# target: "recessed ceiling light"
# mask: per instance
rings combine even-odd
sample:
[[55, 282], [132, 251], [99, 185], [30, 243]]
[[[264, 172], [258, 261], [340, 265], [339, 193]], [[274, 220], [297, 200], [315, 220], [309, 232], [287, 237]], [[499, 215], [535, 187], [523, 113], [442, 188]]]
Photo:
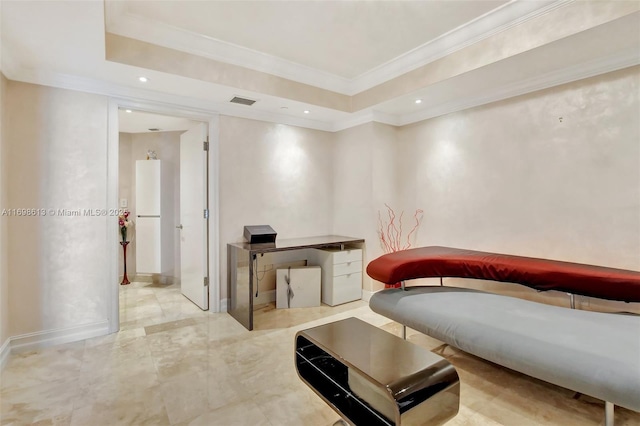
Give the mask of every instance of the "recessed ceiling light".
[[311, 112], [308, 110], [304, 110], [305, 115], [306, 114], [309, 114]]
[[417, 99], [416, 98], [415, 103], [418, 104], [422, 103], [422, 99]]
[[128, 109], [126, 109], [125, 112], [128, 113], [132, 113], [132, 110]]
[[143, 76], [141, 76], [140, 78], [139, 76], [139, 81], [142, 82], [148, 82], [148, 78]]

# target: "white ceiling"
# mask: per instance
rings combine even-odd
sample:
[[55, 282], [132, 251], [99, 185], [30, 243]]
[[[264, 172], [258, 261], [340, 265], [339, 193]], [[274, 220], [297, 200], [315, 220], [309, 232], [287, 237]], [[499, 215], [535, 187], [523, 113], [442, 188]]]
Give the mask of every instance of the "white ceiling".
[[[176, 1], [128, 1], [74, 0], [24, 1], [2, 0], [0, 4], [1, 38], [1, 70], [10, 79], [102, 94], [132, 102], [145, 101], [168, 107], [174, 106], [208, 113], [212, 112], [333, 131], [374, 120], [395, 125], [401, 125], [469, 107], [640, 63], [640, 12], [633, 13], [611, 25], [601, 25], [473, 71], [380, 100], [374, 105], [353, 113], [311, 104], [285, 96], [258, 92], [105, 60], [105, 31], [236, 65], [351, 96], [380, 85], [464, 47], [553, 9], [570, 5], [572, 0], [460, 1]], [[228, 102], [235, 95], [259, 100], [251, 107], [235, 105]], [[150, 78], [149, 82], [142, 84], [137, 79], [141, 74]], [[420, 105], [413, 103], [416, 98], [424, 99]]]
[[354, 78], [428, 42], [504, 4], [507, 0], [411, 1], [167, 1], [137, 1], [125, 0], [123, 14], [128, 14], [260, 52], [343, 77]]
[[158, 131], [185, 131], [196, 126], [198, 122], [184, 118], [164, 115], [122, 108], [118, 110], [119, 122], [119, 132], [128, 133], [144, 133], [156, 131], [150, 129], [158, 129]]

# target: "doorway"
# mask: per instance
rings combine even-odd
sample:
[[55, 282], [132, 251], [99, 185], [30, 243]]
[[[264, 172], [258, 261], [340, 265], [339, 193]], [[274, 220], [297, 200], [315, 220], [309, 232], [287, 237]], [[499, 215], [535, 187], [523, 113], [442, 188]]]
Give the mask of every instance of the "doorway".
[[109, 160], [113, 159], [109, 168], [109, 198], [114, 200], [120, 212], [128, 209], [132, 223], [127, 253], [127, 273], [132, 284], [120, 285], [125, 267], [122, 247], [110, 268], [118, 286], [110, 291], [110, 332], [118, 331], [120, 325], [161, 323], [187, 317], [196, 310], [201, 314], [203, 310], [219, 311], [219, 304], [210, 302], [219, 299], [219, 284], [217, 278], [217, 160], [215, 151], [208, 150], [207, 135], [217, 133], [217, 116], [182, 111], [174, 112], [165, 108], [142, 107], [113, 101], [110, 110]]

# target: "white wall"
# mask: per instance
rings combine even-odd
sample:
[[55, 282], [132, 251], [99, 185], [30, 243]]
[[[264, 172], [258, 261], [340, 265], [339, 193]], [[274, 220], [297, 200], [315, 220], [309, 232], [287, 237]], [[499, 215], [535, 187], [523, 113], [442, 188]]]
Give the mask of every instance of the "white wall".
[[[624, 70], [398, 128], [371, 123], [336, 133], [334, 159], [334, 233], [366, 237], [367, 243], [366, 262], [383, 253], [375, 231], [377, 214], [387, 202], [397, 211], [404, 211], [405, 235], [411, 223], [410, 217], [417, 207], [425, 211], [415, 245], [442, 245], [595, 264], [636, 270], [640, 269], [640, 181], [639, 67]], [[521, 286], [457, 281], [459, 285], [475, 286], [529, 298], [541, 297]], [[364, 290], [378, 290], [382, 284], [365, 280]], [[628, 304], [617, 308], [630, 309]]]
[[[637, 67], [399, 128], [371, 123], [336, 134], [231, 117], [220, 117], [220, 278], [222, 298], [226, 298], [226, 242], [242, 241], [242, 226], [249, 224], [271, 224], [281, 239], [337, 233], [367, 238], [367, 260], [381, 253], [376, 234], [377, 213], [386, 201], [409, 213], [418, 207], [426, 210], [417, 245], [439, 244], [597, 264], [640, 270], [640, 186], [639, 71]], [[107, 98], [100, 96], [9, 81], [3, 94], [4, 113], [1, 132], [2, 187], [2, 196], [10, 207], [70, 209], [106, 208], [106, 173]], [[92, 324], [107, 319], [106, 236], [118, 231], [115, 217], [48, 217], [8, 218], [8, 283], [2, 289], [3, 326], [10, 336]], [[151, 147], [143, 143], [142, 154]], [[169, 159], [157, 148], [160, 158]]]
[[[107, 165], [107, 97], [10, 81], [5, 94], [5, 125], [3, 142], [7, 144], [8, 174], [9, 180], [8, 203], [12, 208], [67, 209], [73, 212], [86, 209], [106, 209]], [[46, 214], [46, 216], [8, 218], [9, 307], [10, 335], [15, 336], [30, 333], [74, 328], [78, 330], [96, 324], [104, 324], [105, 330], [109, 302], [106, 297], [108, 259], [107, 232], [117, 232], [117, 218], [101, 216], [67, 216]]]
[[[628, 70], [399, 128], [373, 122], [334, 134], [223, 116], [220, 121], [220, 277], [222, 297], [226, 297], [226, 243], [242, 241], [242, 227], [247, 224], [271, 224], [282, 238], [333, 233], [366, 238], [366, 262], [382, 254], [376, 230], [378, 210], [384, 214], [384, 202], [404, 213], [405, 234], [411, 225], [411, 215], [418, 207], [426, 211], [415, 245], [439, 244], [637, 269], [632, 253], [638, 253], [638, 181], [627, 177], [638, 175], [638, 125], [633, 116], [637, 111], [637, 99], [630, 96], [637, 84], [637, 70]], [[620, 214], [620, 219], [603, 224], [612, 205]], [[377, 290], [382, 286], [365, 277], [364, 290]], [[593, 205], [593, 197], [603, 197]]]
[[639, 68], [625, 70], [422, 122], [399, 129], [400, 159], [403, 185], [411, 189], [405, 195], [426, 206], [425, 231], [421, 236], [421, 244], [441, 244], [555, 258], [625, 268], [640, 269], [640, 141]]
[[[365, 246], [364, 264], [384, 253], [378, 239], [377, 228], [379, 211], [384, 215], [386, 211], [385, 203], [399, 211], [403, 209], [398, 205], [399, 199], [397, 195], [396, 131], [394, 127], [378, 123], [368, 123], [335, 134], [336, 143], [333, 153], [333, 169], [334, 179], [333, 194], [334, 206], [332, 214], [334, 218], [333, 234], [364, 238], [366, 242]], [[382, 284], [373, 281], [363, 273], [363, 288], [368, 291], [382, 289]]]
[[[162, 161], [162, 166], [168, 175], [167, 180], [172, 184], [163, 190], [162, 195], [173, 208], [163, 219], [168, 221], [171, 225], [162, 236], [163, 249], [173, 253], [171, 257], [172, 263], [166, 271], [165, 275], [170, 279], [180, 279], [180, 263], [179, 230], [174, 227], [179, 224], [180, 212], [179, 198], [180, 190], [180, 176], [179, 171], [180, 159], [180, 130], [170, 132], [136, 133], [119, 133], [120, 156], [119, 171], [119, 199], [126, 197], [134, 224], [134, 234], [136, 217], [135, 192], [136, 180], [135, 176], [136, 160], [146, 160], [148, 150], [155, 151], [158, 159]], [[127, 250], [127, 271], [131, 281], [136, 275], [135, 255], [136, 251], [136, 239], [134, 238]], [[120, 271], [122, 271], [122, 261], [120, 261]]]
[[[9, 323], [9, 292], [8, 269], [9, 265], [8, 260], [8, 217], [0, 214], [0, 349], [10, 336]], [[8, 167], [7, 150], [8, 148], [7, 139], [4, 135], [5, 129], [5, 122], [4, 115], [6, 111], [5, 104], [6, 89], [7, 81], [3, 74], [0, 72], [0, 209], [9, 208], [8, 197], [8, 178], [7, 173]]]
[[281, 239], [331, 234], [333, 222], [333, 138], [330, 133], [283, 125], [225, 116], [221, 116], [219, 141], [220, 170], [219, 193], [220, 268], [221, 298], [227, 298], [227, 267], [226, 263], [227, 243], [243, 241], [243, 226], [248, 225], [270, 224]]
[[419, 245], [441, 245], [563, 260], [636, 270], [640, 270], [640, 115], [639, 91], [640, 68], [635, 67], [437, 118], [398, 129], [399, 180], [405, 202], [424, 206], [425, 215]]

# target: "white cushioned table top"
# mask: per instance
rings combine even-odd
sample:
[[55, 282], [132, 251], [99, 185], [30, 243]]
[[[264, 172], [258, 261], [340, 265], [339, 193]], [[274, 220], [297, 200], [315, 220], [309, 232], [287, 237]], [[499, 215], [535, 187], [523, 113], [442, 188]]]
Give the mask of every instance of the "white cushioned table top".
[[542, 380], [640, 412], [640, 316], [604, 313], [565, 308], [469, 289], [451, 287], [427, 286], [384, 290], [373, 295], [369, 304], [373, 311], [474, 355]]

